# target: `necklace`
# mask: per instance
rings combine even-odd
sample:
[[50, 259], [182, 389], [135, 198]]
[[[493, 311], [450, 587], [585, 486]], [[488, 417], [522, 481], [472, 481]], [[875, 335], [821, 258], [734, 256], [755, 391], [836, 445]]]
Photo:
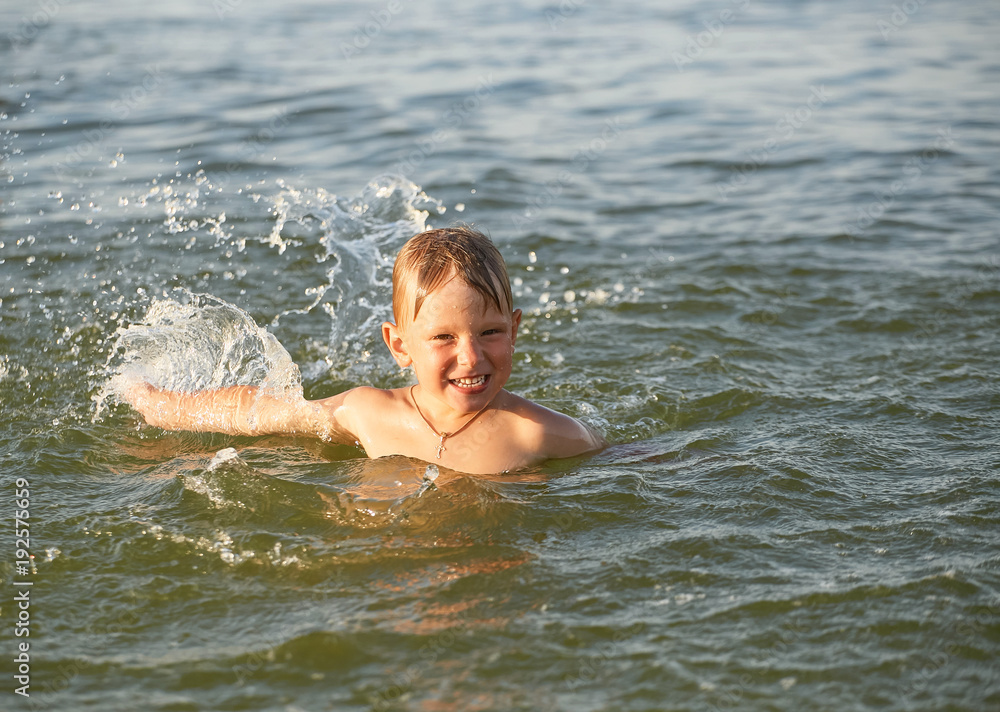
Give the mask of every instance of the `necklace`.
[[427, 419], [419, 408], [413, 395], [415, 384], [409, 388], [409, 395], [417, 412], [425, 423], [435, 435], [439, 437], [439, 443], [437, 449], [436, 458], [440, 459], [445, 449], [444, 444], [446, 439], [460, 433], [467, 427], [480, 415], [489, 407], [492, 401], [486, 405], [471, 417], [459, 428], [452, 432], [439, 432]]

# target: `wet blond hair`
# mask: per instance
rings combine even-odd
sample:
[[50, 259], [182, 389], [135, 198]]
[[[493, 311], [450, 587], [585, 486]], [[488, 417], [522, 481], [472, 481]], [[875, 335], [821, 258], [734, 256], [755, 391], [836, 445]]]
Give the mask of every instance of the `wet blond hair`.
[[[483, 297], [485, 306], [493, 305], [502, 313], [509, 314], [514, 310], [509, 278], [504, 260], [490, 238], [470, 225], [460, 225], [453, 227], [429, 230], [412, 237], [399, 252], [393, 268], [393, 311], [397, 326], [415, 320], [426, 297], [454, 276], [460, 277]], [[408, 295], [412, 295], [412, 314], [407, 313]]]

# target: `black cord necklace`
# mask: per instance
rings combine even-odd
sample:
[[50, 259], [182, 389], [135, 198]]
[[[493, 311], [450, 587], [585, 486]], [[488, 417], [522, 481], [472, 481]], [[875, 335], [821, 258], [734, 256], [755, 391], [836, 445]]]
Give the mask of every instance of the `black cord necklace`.
[[409, 388], [410, 398], [417, 412], [425, 423], [439, 439], [437, 450], [436, 458], [440, 459], [445, 449], [444, 444], [447, 438], [457, 435], [466, 428], [480, 415], [489, 407], [492, 401], [486, 405], [471, 417], [459, 428], [452, 432], [439, 432], [428, 420], [424, 415], [417, 404], [413, 394], [413, 390], [417, 384], [415, 384]]

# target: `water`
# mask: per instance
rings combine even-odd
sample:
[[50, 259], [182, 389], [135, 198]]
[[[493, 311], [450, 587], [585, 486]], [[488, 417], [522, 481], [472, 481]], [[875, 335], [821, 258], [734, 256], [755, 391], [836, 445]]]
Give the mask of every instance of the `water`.
[[[728, 2], [698, 3], [345, 3], [244, 1], [80, 4], [0, 2], [0, 442], [6, 522], [21, 513], [17, 490], [29, 490], [30, 543], [4, 534], [0, 639], [4, 710], [983, 710], [1000, 708], [1000, 591], [998, 454], [1000, 69], [996, 3]], [[613, 444], [605, 452], [505, 477], [463, 477], [399, 457], [369, 462], [357, 450], [313, 440], [165, 433], [144, 427], [115, 397], [114, 375], [140, 369], [169, 383], [222, 383], [251, 378], [318, 399], [358, 384], [405, 386], [373, 327], [387, 316], [391, 258], [410, 233], [461, 219], [488, 229], [506, 257], [524, 320], [510, 389], [599, 426]], [[31, 583], [26, 637], [17, 636], [15, 597]], [[16, 695], [18, 665], [30, 667], [30, 699]], [[18, 663], [18, 643], [30, 642], [29, 663]]]

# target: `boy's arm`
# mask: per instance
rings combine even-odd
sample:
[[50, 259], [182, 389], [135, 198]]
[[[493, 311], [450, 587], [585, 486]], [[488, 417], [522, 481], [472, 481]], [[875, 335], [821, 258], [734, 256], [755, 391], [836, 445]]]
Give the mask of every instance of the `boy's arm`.
[[545, 447], [547, 458], [556, 459], [574, 457], [597, 451], [607, 447], [607, 442], [602, 435], [589, 426], [569, 416], [563, 415], [551, 430], [546, 438]]
[[574, 457], [597, 451], [607, 446], [606, 440], [593, 428], [570, 416], [524, 400], [525, 409], [521, 410], [522, 422], [529, 429], [525, 432], [527, 448], [545, 459], [558, 459]]
[[148, 424], [168, 430], [184, 430], [200, 432], [220, 432], [234, 435], [303, 434], [318, 436], [332, 442], [353, 443], [356, 438], [337, 421], [336, 410], [346, 393], [321, 402], [312, 402], [302, 399], [287, 401], [261, 393], [254, 386], [237, 386], [190, 393], [182, 393], [162, 390], [143, 382], [129, 389], [126, 399], [145, 419]]

